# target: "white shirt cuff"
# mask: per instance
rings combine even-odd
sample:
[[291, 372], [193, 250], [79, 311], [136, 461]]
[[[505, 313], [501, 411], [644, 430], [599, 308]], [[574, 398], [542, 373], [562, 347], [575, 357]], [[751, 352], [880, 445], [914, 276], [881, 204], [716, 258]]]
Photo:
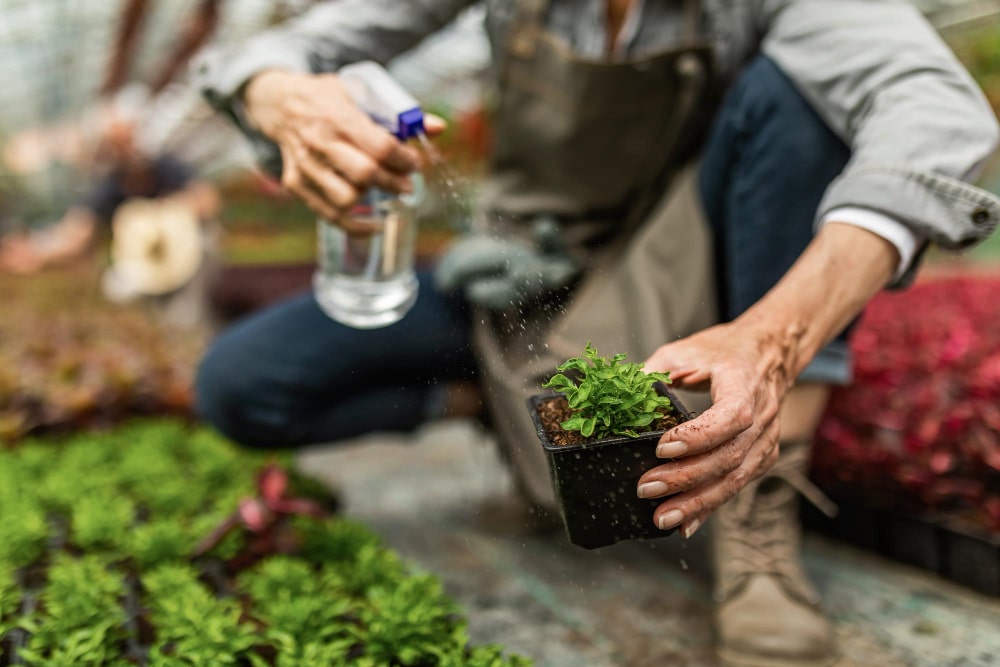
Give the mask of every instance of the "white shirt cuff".
[[865, 229], [881, 237], [894, 245], [899, 255], [900, 260], [892, 282], [899, 280], [907, 271], [924, 240], [910, 228], [891, 217], [870, 209], [855, 207], [841, 207], [829, 211], [820, 222], [821, 226], [831, 222], [848, 224]]

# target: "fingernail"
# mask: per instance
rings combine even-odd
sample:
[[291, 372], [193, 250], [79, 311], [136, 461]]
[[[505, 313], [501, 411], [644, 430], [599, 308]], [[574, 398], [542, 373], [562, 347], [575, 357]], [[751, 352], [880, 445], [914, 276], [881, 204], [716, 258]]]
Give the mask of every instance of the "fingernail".
[[683, 527], [681, 531], [684, 538], [688, 539], [693, 536], [700, 527], [702, 523], [700, 519], [696, 519]]
[[660, 481], [655, 481], [647, 483], [640, 484], [637, 489], [637, 494], [639, 498], [652, 498], [661, 496], [667, 493], [668, 488], [666, 484]]
[[684, 519], [683, 513], [679, 510], [674, 509], [660, 516], [658, 520], [658, 526], [661, 530], [665, 530], [676, 527], [682, 523]]
[[656, 456], [659, 458], [676, 458], [684, 455], [688, 450], [686, 443], [679, 441], [670, 441], [659, 444], [656, 449]]

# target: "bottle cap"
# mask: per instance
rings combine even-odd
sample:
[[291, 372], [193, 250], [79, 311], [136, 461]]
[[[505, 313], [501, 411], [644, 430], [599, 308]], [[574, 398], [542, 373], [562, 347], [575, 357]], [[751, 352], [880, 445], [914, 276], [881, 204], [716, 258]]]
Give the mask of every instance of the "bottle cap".
[[376, 122], [403, 141], [424, 132], [423, 113], [416, 99], [396, 82], [382, 66], [372, 61], [363, 61], [342, 68], [338, 73], [348, 92], [357, 104]]

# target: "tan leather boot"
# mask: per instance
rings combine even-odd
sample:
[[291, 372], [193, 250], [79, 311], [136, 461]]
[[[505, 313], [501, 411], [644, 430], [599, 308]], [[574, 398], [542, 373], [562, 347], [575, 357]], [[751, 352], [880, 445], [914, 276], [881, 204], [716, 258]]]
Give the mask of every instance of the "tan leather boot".
[[802, 493], [824, 511], [835, 511], [835, 507], [804, 477], [809, 453], [808, 445], [783, 445], [781, 459], [765, 477], [750, 485], [715, 515], [713, 526], [717, 610], [716, 614], [717, 650], [724, 664], [734, 667], [819, 667], [830, 665], [836, 657], [832, 627], [818, 607], [819, 595], [808, 581], [800, 563], [800, 533], [797, 493]]

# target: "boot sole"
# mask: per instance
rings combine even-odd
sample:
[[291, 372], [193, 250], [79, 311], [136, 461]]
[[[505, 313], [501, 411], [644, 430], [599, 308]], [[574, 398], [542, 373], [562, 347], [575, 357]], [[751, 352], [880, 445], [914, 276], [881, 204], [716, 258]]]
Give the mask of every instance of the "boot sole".
[[834, 654], [820, 658], [798, 659], [788, 659], [771, 656], [764, 656], [731, 651], [718, 647], [717, 654], [725, 667], [828, 667], [834, 664], [838, 657]]

